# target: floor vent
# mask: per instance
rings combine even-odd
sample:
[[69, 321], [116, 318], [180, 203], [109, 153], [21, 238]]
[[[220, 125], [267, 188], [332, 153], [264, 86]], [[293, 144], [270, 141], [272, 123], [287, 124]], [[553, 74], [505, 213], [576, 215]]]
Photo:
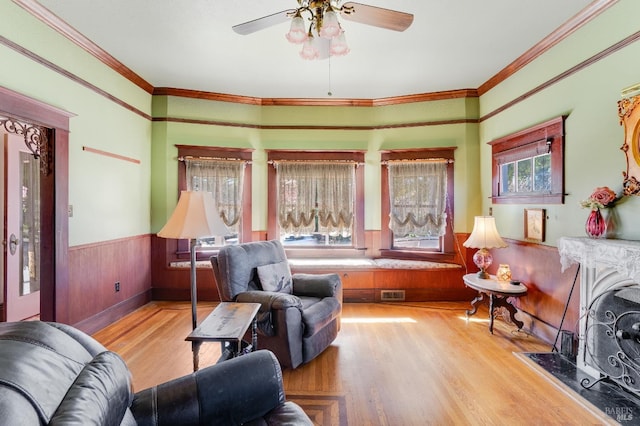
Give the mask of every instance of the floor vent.
[[405, 299], [405, 290], [381, 290], [381, 301], [404, 301]]

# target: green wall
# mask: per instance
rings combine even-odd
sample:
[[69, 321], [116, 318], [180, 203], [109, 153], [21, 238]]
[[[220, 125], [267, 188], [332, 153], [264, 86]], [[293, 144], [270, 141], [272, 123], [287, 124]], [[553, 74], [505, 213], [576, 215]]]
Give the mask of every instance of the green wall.
[[[622, 0], [480, 98], [465, 98], [375, 107], [309, 107], [263, 106], [164, 96], [151, 96], [13, 3], [0, 1], [0, 32], [3, 37], [64, 71], [57, 70], [0, 43], [0, 85], [75, 114], [71, 121], [69, 160], [69, 199], [75, 214], [70, 220], [70, 245], [77, 245], [157, 232], [164, 223], [177, 201], [177, 144], [255, 148], [253, 159], [252, 229], [266, 230], [266, 149], [365, 149], [365, 230], [379, 230], [385, 221], [380, 216], [380, 150], [455, 146], [455, 232], [470, 232], [475, 214], [487, 214], [491, 206], [503, 236], [521, 240], [523, 208], [546, 207], [548, 215], [546, 244], [553, 245], [561, 235], [584, 235], [583, 226], [587, 213], [577, 205], [597, 186], [607, 185], [620, 191], [625, 161], [622, 151], [623, 130], [618, 123], [617, 106], [621, 89], [640, 82], [640, 43], [635, 43], [613, 53], [487, 119], [482, 118], [636, 32], [638, 26], [630, 16], [640, 16], [640, 1]], [[559, 205], [492, 205], [489, 198], [491, 178], [489, 141], [560, 115], [567, 115], [566, 128], [565, 167], [566, 204]], [[640, 203], [640, 197], [630, 197], [615, 209], [619, 221], [618, 238], [640, 239], [640, 227], [634, 226]], [[136, 164], [83, 151], [85, 146], [140, 160]], [[208, 125], [148, 120], [152, 117], [204, 120]], [[346, 130], [326, 130], [308, 129], [314, 126], [350, 127]], [[107, 95], [132, 107], [136, 112], [109, 99]]]
[[[636, 42], [587, 66], [490, 118], [481, 121], [480, 128], [481, 186], [482, 214], [487, 214], [491, 206], [501, 234], [508, 238], [523, 239], [523, 208], [545, 208], [547, 212], [546, 244], [555, 246], [560, 236], [585, 236], [584, 224], [589, 213], [578, 205], [598, 186], [608, 186], [618, 192], [622, 192], [622, 171], [626, 169], [626, 158], [620, 149], [624, 140], [624, 131], [618, 122], [617, 105], [622, 89], [640, 82], [640, 42]], [[561, 205], [492, 205], [489, 197], [491, 193], [491, 149], [487, 142], [561, 115], [566, 115], [565, 162], [565, 203]], [[640, 1], [622, 0], [543, 55], [480, 98], [480, 117], [484, 116], [569, 70], [638, 31], [637, 21], [627, 17], [640, 15]], [[607, 213], [616, 215], [616, 238], [639, 240], [640, 229], [637, 225], [637, 216], [640, 206], [640, 197], [628, 197]]]
[[[74, 114], [70, 121], [69, 158], [69, 201], [73, 208], [73, 216], [69, 220], [69, 242], [71, 246], [149, 233], [151, 159], [150, 155], [151, 123], [148, 119], [121, 106], [98, 92], [103, 91], [148, 115], [151, 113], [151, 95], [130, 82], [10, 1], [1, 1], [0, 6], [0, 32], [2, 36], [51, 64], [47, 66], [0, 43], [0, 85], [7, 88]], [[139, 160], [140, 164], [120, 160], [83, 151], [84, 146]], [[63, 69], [70, 77], [56, 70], [56, 66]]]
[[[365, 150], [365, 230], [377, 230], [381, 229], [380, 170], [380, 150], [434, 147], [457, 147], [454, 178], [456, 183], [454, 204], [457, 212], [454, 225], [457, 231], [465, 232], [471, 222], [466, 212], [472, 207], [479, 209], [478, 160], [478, 98], [456, 99], [377, 107], [275, 106], [259, 106], [165, 96], [154, 98], [154, 117], [205, 120], [206, 124], [169, 121], [154, 122], [152, 186], [153, 211], [152, 230], [158, 232], [175, 205], [177, 197], [177, 144], [246, 148], [253, 148], [252, 209], [252, 230], [267, 230], [267, 172], [266, 149], [324, 150]], [[457, 124], [462, 119], [471, 123]]]

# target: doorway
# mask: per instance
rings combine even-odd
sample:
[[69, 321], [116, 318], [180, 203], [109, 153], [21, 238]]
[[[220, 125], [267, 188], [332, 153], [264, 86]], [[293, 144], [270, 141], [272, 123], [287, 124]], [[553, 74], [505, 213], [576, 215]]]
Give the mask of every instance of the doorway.
[[[33, 216], [32, 222], [39, 220], [38, 226], [39, 232], [35, 233], [35, 228], [25, 233], [29, 241], [28, 248], [20, 251], [16, 242], [16, 253], [20, 252], [18, 274], [23, 271], [22, 288], [18, 287], [17, 291], [25, 293], [27, 280], [29, 295], [35, 287], [39, 287], [39, 308], [41, 320], [70, 323], [68, 308], [69, 300], [68, 229], [68, 159], [69, 121], [73, 114], [20, 94], [0, 86], [0, 135], [5, 134], [16, 137], [21, 141], [16, 145], [29, 148], [31, 157], [36, 156], [39, 163], [37, 168], [32, 164], [34, 173], [38, 168], [39, 184], [39, 195], [33, 199], [38, 200], [39, 214]], [[38, 239], [38, 255], [36, 255], [31, 239]], [[5, 241], [5, 250], [10, 251], [10, 232]], [[1, 320], [6, 320], [8, 314], [3, 310]], [[6, 301], [6, 292], [2, 293]], [[4, 270], [3, 277], [8, 273]]]
[[21, 137], [15, 134], [4, 133], [4, 213], [5, 223], [4, 236], [5, 246], [3, 262], [4, 270], [4, 305], [7, 321], [16, 321], [40, 317], [40, 255], [41, 251], [40, 220], [40, 160], [27, 147]]

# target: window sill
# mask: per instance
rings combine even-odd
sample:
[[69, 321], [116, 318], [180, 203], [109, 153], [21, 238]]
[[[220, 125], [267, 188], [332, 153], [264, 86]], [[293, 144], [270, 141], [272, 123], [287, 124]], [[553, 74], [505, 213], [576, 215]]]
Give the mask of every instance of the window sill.
[[491, 197], [492, 202], [496, 204], [564, 204], [564, 194], [559, 193], [557, 194], [533, 194], [519, 195], [497, 196]]

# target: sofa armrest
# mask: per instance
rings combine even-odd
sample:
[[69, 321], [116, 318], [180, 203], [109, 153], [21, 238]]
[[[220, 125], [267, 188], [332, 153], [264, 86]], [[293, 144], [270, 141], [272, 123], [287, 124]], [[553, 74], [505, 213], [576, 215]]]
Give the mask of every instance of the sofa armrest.
[[194, 373], [139, 392], [135, 396], [131, 409], [139, 425], [151, 425], [155, 426], [189, 424], [212, 425], [229, 425], [242, 424], [263, 417], [284, 403], [285, 399], [281, 370], [277, 360], [270, 351], [260, 350], [205, 368]]
[[292, 276], [293, 284], [293, 294], [299, 296], [326, 297], [336, 297], [340, 299], [342, 287], [341, 281], [339, 275], [334, 273], [326, 274], [311, 274], [297, 273]]
[[245, 303], [249, 302], [262, 304], [260, 312], [274, 310], [283, 310], [289, 308], [302, 308], [302, 302], [297, 296], [286, 293], [282, 293], [267, 291], [246, 291], [248, 292], [239, 293], [236, 297], [235, 301]]

